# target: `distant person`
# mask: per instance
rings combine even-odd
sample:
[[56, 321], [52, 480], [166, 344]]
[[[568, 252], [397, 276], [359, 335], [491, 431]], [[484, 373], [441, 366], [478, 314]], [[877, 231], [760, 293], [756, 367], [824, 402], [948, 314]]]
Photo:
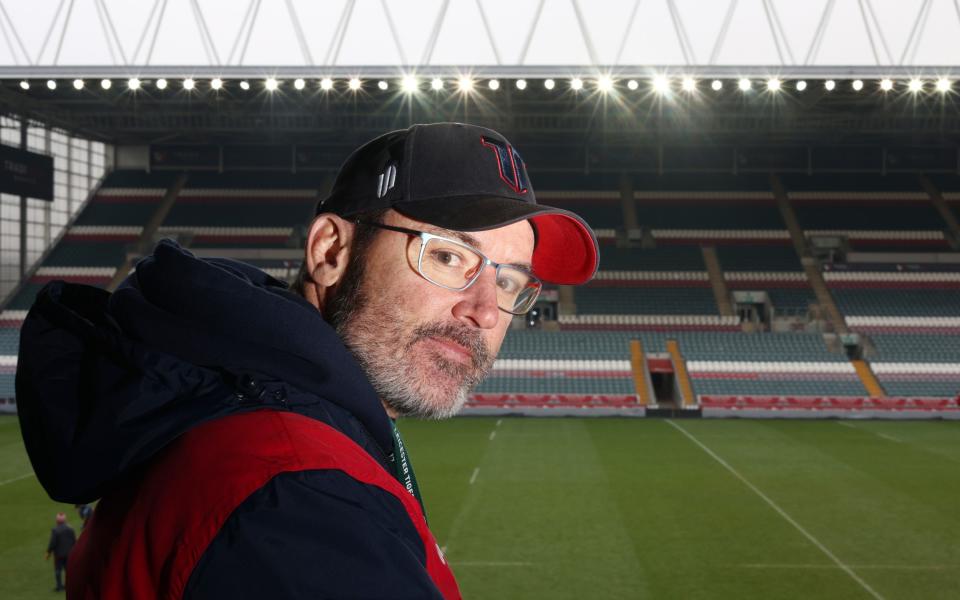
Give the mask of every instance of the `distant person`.
[[55, 581], [56, 585], [54, 591], [61, 591], [65, 589], [63, 583], [63, 576], [66, 570], [68, 557], [76, 542], [76, 536], [74, 530], [66, 523], [66, 513], [57, 513], [56, 518], [56, 525], [52, 530], [46, 554], [46, 560], [50, 560], [51, 554], [54, 558]]
[[89, 520], [93, 513], [93, 508], [89, 504], [85, 504], [76, 504], [75, 506], [78, 512], [78, 516], [80, 517], [81, 521], [81, 529], [86, 528]]

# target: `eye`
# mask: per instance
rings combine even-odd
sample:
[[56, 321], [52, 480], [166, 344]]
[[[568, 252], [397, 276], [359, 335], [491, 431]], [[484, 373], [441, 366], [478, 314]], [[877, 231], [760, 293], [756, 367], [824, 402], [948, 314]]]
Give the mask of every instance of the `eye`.
[[431, 258], [436, 262], [441, 265], [449, 267], [457, 267], [462, 265], [462, 257], [458, 254], [449, 250], [441, 249], [431, 252]]
[[508, 293], [517, 293], [520, 287], [519, 282], [514, 279], [510, 277], [500, 277], [497, 282], [498, 287], [502, 290]]

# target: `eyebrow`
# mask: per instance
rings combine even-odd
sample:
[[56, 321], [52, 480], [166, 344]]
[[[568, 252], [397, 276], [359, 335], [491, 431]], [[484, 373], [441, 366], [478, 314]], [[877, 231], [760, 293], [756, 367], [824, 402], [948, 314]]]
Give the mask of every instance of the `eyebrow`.
[[[427, 225], [434, 230], [430, 233], [441, 234], [447, 236], [454, 237], [466, 244], [482, 252], [484, 251], [480, 240], [473, 236], [467, 233], [455, 230], [451, 230], [430, 225]], [[514, 263], [500, 263], [520, 269], [530, 274], [533, 274], [532, 265], [529, 263]]]

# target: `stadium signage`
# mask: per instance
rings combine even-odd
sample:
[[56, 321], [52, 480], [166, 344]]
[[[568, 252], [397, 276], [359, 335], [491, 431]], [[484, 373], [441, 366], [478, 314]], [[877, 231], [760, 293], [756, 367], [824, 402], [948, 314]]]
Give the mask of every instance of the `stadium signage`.
[[0, 145], [0, 192], [39, 199], [49, 201], [53, 201], [53, 173], [54, 169], [52, 157], [23, 150], [5, 145]]

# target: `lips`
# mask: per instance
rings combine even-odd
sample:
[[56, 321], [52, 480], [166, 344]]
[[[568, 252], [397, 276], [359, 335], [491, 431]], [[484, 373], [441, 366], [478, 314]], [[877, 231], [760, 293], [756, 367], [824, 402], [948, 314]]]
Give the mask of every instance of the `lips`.
[[461, 362], [472, 365], [475, 361], [474, 353], [464, 346], [448, 338], [433, 336], [426, 338], [435, 345], [440, 348], [443, 353]]

